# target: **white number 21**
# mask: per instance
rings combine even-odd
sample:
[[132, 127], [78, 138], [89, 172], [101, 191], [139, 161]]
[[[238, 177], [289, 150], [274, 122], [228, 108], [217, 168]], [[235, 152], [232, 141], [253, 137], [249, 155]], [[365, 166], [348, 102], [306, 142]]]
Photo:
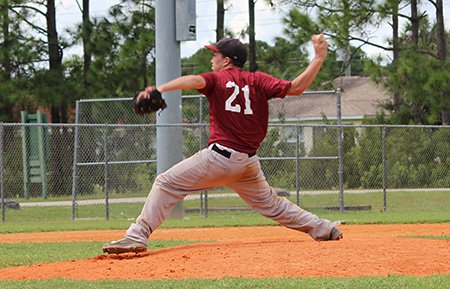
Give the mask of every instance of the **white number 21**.
[[[227, 88], [234, 88], [234, 90], [232, 94], [226, 101], [225, 106], [225, 110], [240, 113], [241, 111], [241, 106], [238, 104], [232, 105], [233, 102], [239, 94], [240, 88], [235, 82], [229, 81], [226, 85]], [[242, 90], [244, 94], [245, 101], [245, 105], [244, 114], [253, 114], [253, 112], [251, 108], [250, 97], [250, 91], [248, 85], [245, 85], [242, 89]]]

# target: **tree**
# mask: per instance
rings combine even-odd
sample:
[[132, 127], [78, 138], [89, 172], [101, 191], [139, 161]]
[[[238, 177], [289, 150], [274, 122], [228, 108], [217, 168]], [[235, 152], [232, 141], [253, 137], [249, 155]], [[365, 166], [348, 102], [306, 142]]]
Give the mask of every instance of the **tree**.
[[[46, 51], [40, 55], [48, 56], [39, 60], [48, 62], [48, 66], [44, 68], [36, 66], [31, 76], [39, 75], [39, 81], [34, 83], [34, 95], [37, 101], [50, 106], [52, 122], [67, 122], [68, 118], [67, 112], [70, 95], [68, 90], [64, 89], [62, 61], [63, 50], [65, 45], [58, 36], [56, 18], [56, 9], [54, 0], [42, 1], [44, 0], [34, 1], [22, 1], [16, 0], [10, 7], [10, 12], [14, 14], [17, 18], [19, 27], [25, 27], [22, 29], [30, 29], [35, 34], [41, 37], [29, 38], [39, 51]], [[41, 20], [45, 21], [45, 27], [40, 26]], [[48, 89], [54, 85], [54, 89]]]
[[[447, 57], [447, 48], [446, 44], [447, 42], [445, 30], [444, 19], [443, 0], [436, 0], [435, 2], [429, 1], [434, 4], [436, 8], [436, 12], [437, 48], [437, 56], [440, 62], [440, 70], [443, 74], [448, 76]], [[442, 124], [446, 125], [450, 125], [450, 103], [448, 99], [448, 95], [450, 94], [450, 90], [447, 86], [447, 89], [443, 89], [443, 86], [439, 91], [442, 107], [441, 114]], [[448, 79], [444, 81], [448, 84]]]
[[[392, 38], [390, 42], [392, 49], [392, 61], [391, 66], [396, 67], [399, 57], [400, 53], [399, 28], [399, 6], [402, 0], [388, 0], [383, 3], [380, 3], [376, 9], [380, 12], [378, 17], [380, 20], [387, 19], [392, 21], [388, 24], [392, 27]], [[392, 110], [392, 111], [397, 112], [399, 111], [401, 103], [401, 97], [400, 92], [393, 90]]]
[[[305, 59], [308, 55], [307, 45], [310, 41], [311, 35], [319, 32], [321, 24], [316, 22], [308, 15], [297, 9], [291, 9], [283, 20], [285, 26], [283, 33], [292, 45], [292, 49], [298, 54], [298, 49], [304, 55]], [[326, 88], [331, 88], [331, 84], [334, 79], [342, 74], [345, 69], [345, 63], [341, 63], [337, 61], [336, 52], [336, 48], [333, 42], [332, 42], [329, 49], [329, 55], [323, 65], [319, 74], [315, 80], [312, 87], [325, 89]], [[352, 68], [353, 74], [360, 75], [364, 75], [364, 63], [366, 56], [362, 50], [355, 47], [349, 46], [349, 48], [353, 51], [351, 57], [353, 64]]]
[[258, 66], [260, 70], [280, 78], [288, 79], [292, 79], [298, 75], [300, 68], [298, 67], [307, 67], [307, 54], [305, 51], [299, 50], [299, 46], [295, 43], [281, 37], [276, 37], [273, 47], [262, 41], [257, 41], [257, 48], [256, 52], [258, 60]]
[[[62, 82], [62, 63], [63, 51], [59, 44], [59, 42], [56, 24], [56, 9], [54, 0], [48, 0], [46, 6], [47, 10], [46, 14], [47, 32], [48, 51], [49, 61], [49, 77], [55, 78], [55, 83]], [[52, 122], [57, 123], [61, 122], [63, 123], [67, 123], [68, 117], [67, 109], [68, 109], [67, 99], [63, 96], [60, 100], [59, 104], [51, 102], [51, 112]]]
[[[10, 34], [10, 25], [9, 8], [9, 4], [7, 0], [3, 0], [0, 5], [1, 13], [1, 21], [2, 35], [3, 41], [1, 49], [1, 60], [0, 64], [2, 68], [0, 71], [0, 81], [2, 84], [10, 81], [12, 76], [12, 71], [11, 54], [11, 48], [12, 40]], [[7, 100], [9, 99], [3, 95], [11, 93], [10, 91], [6, 91], [6, 87], [3, 85], [1, 85], [0, 91], [0, 95], [2, 99], [2, 103], [7, 105], [1, 107], [3, 113], [5, 113], [8, 117], [12, 118], [12, 109], [11, 103]]]
[[154, 78], [154, 60], [153, 62], [155, 43], [154, 33], [155, 25], [155, 10], [154, 1], [136, 0], [126, 0], [110, 8], [108, 16], [93, 21], [93, 31], [90, 39], [93, 59], [88, 76], [88, 80], [92, 85], [92, 98], [128, 97], [133, 95], [136, 91], [152, 82]]
[[439, 1], [429, 1], [436, 7], [436, 23], [430, 23], [427, 13], [419, 10], [418, 1], [411, 1], [410, 16], [403, 16], [410, 21], [402, 35], [398, 38], [400, 51], [393, 63], [375, 74], [390, 89], [399, 93], [402, 99], [391, 107], [394, 122], [404, 123], [433, 124], [445, 124], [449, 122], [448, 113], [450, 106], [450, 99], [444, 96], [450, 93], [449, 82], [450, 76], [448, 72], [448, 64], [446, 58], [446, 46], [447, 36], [443, 27], [443, 13]]
[[1, 11], [1, 23], [3, 38], [2, 53], [1, 64], [4, 69], [0, 72], [2, 81], [6, 81], [11, 79], [11, 75], [12, 69], [11, 65], [10, 52], [11, 48], [10, 45], [11, 41], [10, 36], [10, 25], [9, 8], [9, 4], [7, 0], [3, 0], [0, 5]]
[[195, 52], [192, 56], [185, 58], [182, 59], [182, 75], [198, 74], [206, 72], [211, 70], [211, 65], [210, 61], [212, 57], [212, 54], [210, 50], [202, 48], [201, 48]]
[[217, 42], [224, 37], [224, 19], [225, 11], [224, 4], [225, 0], [216, 0], [217, 4], [217, 11], [216, 30], [216, 42]]
[[[365, 1], [330, 1], [326, 0], [320, 1], [299, 0], [292, 2], [298, 7], [305, 9], [314, 9], [317, 14], [317, 21], [310, 21], [305, 15], [303, 20], [297, 22], [302, 28], [302, 34], [323, 31], [332, 38], [334, 44], [338, 47], [349, 47], [349, 41], [358, 41], [365, 45], [370, 45], [393, 52], [393, 61], [382, 74], [376, 74], [379, 81], [384, 83], [393, 92], [393, 102], [386, 106], [395, 114], [394, 119], [403, 123], [408, 123], [411, 119], [415, 123], [447, 123], [450, 119], [450, 101], [443, 95], [448, 95], [446, 82], [448, 84], [447, 73], [448, 69], [438, 67], [435, 62], [436, 58], [441, 59], [441, 67], [445, 67], [446, 59], [443, 55], [445, 43], [445, 32], [443, 22], [442, 1], [428, 1], [436, 6], [436, 29], [430, 28], [426, 12], [419, 10], [419, 0], [408, 1], [406, 6], [410, 11], [409, 15], [399, 13], [399, 6], [407, 1], [396, 0], [376, 1], [369, 0]], [[392, 40], [386, 45], [381, 45], [370, 42], [370, 35], [363, 29], [368, 25], [374, 25], [387, 17], [392, 19]], [[406, 19], [407, 28], [401, 37], [399, 34], [399, 18]], [[434, 30], [441, 31], [435, 39], [429, 37]], [[440, 96], [439, 101], [435, 100], [436, 91]], [[440, 110], [440, 117], [436, 118], [436, 110]], [[421, 72], [421, 76], [413, 76], [419, 71]], [[288, 16], [293, 15], [292, 10]], [[352, 58], [347, 56], [347, 61]]]
[[256, 0], [248, 0], [249, 14], [249, 27], [248, 31], [249, 37], [249, 72], [253, 72], [257, 70], [256, 59], [256, 53], [255, 32], [255, 4]]
[[[83, 48], [83, 86], [86, 92], [89, 88], [88, 73], [89, 72], [92, 60], [92, 53], [91, 42], [90, 42], [92, 34], [92, 23], [90, 20], [90, 0], [83, 0], [82, 7], [79, 7], [82, 13], [82, 26], [81, 33]], [[78, 5], [78, 0], [77, 3]]]
[[[287, 4], [296, 6], [288, 13], [291, 14], [293, 10], [304, 11], [304, 21], [300, 22], [303, 37], [321, 32], [330, 37], [334, 45], [342, 52], [344, 64], [343, 67], [346, 75], [351, 75], [352, 55], [362, 46], [371, 43], [364, 38], [369, 38], [369, 36], [364, 28], [373, 23], [375, 12], [374, 8], [375, 0], [352, 1], [348, 0], [331, 1], [329, 0], [316, 1], [308, 0], [300, 0], [290, 1], [280, 0], [276, 3], [283, 4]], [[361, 46], [351, 50], [350, 43], [353, 40], [362, 42]], [[311, 20], [310, 14], [317, 14], [315, 21]]]
[[20, 0], [0, 0], [0, 5], [1, 9], [0, 16], [0, 121], [17, 121], [19, 116], [15, 112], [21, 109], [25, 109], [33, 106], [36, 102], [32, 97], [32, 85], [28, 80], [37, 68], [37, 64], [43, 59], [41, 55], [45, 55], [41, 42], [36, 36], [29, 32], [27, 25], [24, 25], [23, 19], [33, 17], [32, 13], [24, 8], [22, 8], [24, 1]]

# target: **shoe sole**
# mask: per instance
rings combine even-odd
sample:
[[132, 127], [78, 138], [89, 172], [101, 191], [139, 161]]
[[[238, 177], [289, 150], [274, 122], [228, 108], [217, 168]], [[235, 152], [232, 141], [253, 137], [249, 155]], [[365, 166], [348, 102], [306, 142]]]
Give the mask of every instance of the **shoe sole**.
[[331, 235], [329, 240], [335, 240], [337, 241], [343, 238], [343, 234], [342, 233], [338, 228], [334, 227], [332, 230]]
[[147, 248], [143, 246], [136, 246], [134, 247], [130, 247], [126, 248], [116, 247], [103, 248], [103, 252], [109, 254], [114, 254], [133, 253], [138, 253], [147, 251]]
[[343, 234], [342, 233], [340, 234], [335, 238], [331, 240], [336, 240], [337, 241], [343, 238]]

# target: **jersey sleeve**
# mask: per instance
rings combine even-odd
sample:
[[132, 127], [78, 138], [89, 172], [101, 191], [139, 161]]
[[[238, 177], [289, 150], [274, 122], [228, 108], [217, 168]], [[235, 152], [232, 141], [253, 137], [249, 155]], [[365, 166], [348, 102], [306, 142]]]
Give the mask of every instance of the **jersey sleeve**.
[[199, 76], [203, 77], [206, 83], [205, 87], [201, 89], [198, 89], [199, 92], [205, 95], [209, 95], [213, 88], [214, 81], [215, 77], [215, 73], [211, 72], [209, 72], [205, 73], [199, 74]]
[[278, 98], [284, 98], [286, 95], [291, 86], [291, 81], [281, 79], [277, 78], [265, 73], [261, 72], [257, 73], [258, 77], [257, 77], [260, 87], [262, 87], [266, 93], [267, 99]]

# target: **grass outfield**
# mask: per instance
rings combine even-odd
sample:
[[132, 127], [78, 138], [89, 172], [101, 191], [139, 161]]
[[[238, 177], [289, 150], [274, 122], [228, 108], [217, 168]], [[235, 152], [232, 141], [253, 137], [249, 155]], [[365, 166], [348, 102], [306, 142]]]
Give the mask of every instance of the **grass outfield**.
[[427, 277], [403, 276], [371, 277], [353, 278], [281, 278], [259, 279], [247, 279], [237, 278], [204, 280], [200, 279], [168, 280], [144, 281], [82, 281], [67, 279], [63, 279], [16, 281], [0, 281], [0, 287], [7, 289], [25, 288], [29, 289], [40, 288], [68, 288], [83, 289], [87, 288], [94, 289], [115, 288], [119, 289], [128, 288], [170, 288], [183, 289], [190, 288], [194, 289], [205, 288], [232, 288], [236, 289], [267, 288], [306, 288], [310, 289], [361, 288], [367, 289], [392, 288], [405, 288], [412, 289], [417, 288], [438, 289], [449, 288], [450, 279], [450, 275], [438, 275]]
[[[184, 280], [128, 281], [83, 281], [68, 279], [13, 281], [0, 281], [0, 288], [203, 288], [450, 288], [450, 274], [426, 277], [405, 276], [366, 277], [358, 278], [279, 278], [257, 279], [228, 278], [217, 280], [188, 279]], [[388, 212], [383, 212], [379, 194], [346, 195], [346, 202], [355, 205], [372, 205], [372, 211], [349, 212], [340, 213], [313, 208], [329, 205], [331, 195], [305, 196], [300, 201], [321, 217], [341, 221], [346, 224], [401, 223], [418, 223], [449, 222], [448, 206], [450, 207], [449, 192], [431, 192], [423, 193], [399, 192], [388, 194]], [[79, 219], [70, 221], [70, 207], [27, 207], [20, 211], [6, 210], [6, 222], [0, 224], [0, 233], [36, 232], [72, 230], [126, 229], [132, 221], [125, 215], [132, 212], [133, 216], [142, 209], [142, 204], [118, 204], [111, 207], [110, 221], [104, 220], [104, 206], [84, 206], [77, 211]], [[72, 242], [68, 243], [34, 243], [0, 244], [0, 268], [16, 266], [91, 258], [97, 256], [102, 242]], [[210, 213], [207, 218], [194, 214], [186, 215], [184, 219], [169, 219], [161, 226], [165, 228], [271, 225], [276, 223], [251, 211], [244, 212]], [[149, 243], [150, 249], [174, 246], [193, 242], [192, 241], [156, 241]], [[218, 199], [216, 205], [229, 205], [229, 201], [240, 201], [236, 200]], [[443, 240], [448, 240], [449, 236], [442, 236]], [[214, 206], [212, 198], [209, 205]], [[195, 204], [186, 203], [190, 206]]]
[[[334, 220], [341, 220], [347, 223], [393, 223], [444, 222], [450, 221], [448, 210], [450, 206], [450, 192], [442, 191], [432, 191], [428, 192], [388, 192], [387, 199], [387, 212], [383, 213], [383, 192], [359, 194], [345, 194], [345, 206], [371, 206], [371, 211], [347, 211], [343, 214], [338, 212], [319, 209], [330, 205], [336, 207], [339, 202], [337, 194], [311, 195], [301, 195], [300, 200], [301, 207], [322, 217]], [[55, 230], [63, 230], [65, 226], [58, 226], [59, 223], [76, 223], [67, 226], [74, 229], [82, 229], [83, 220], [92, 221], [83, 223], [91, 229], [124, 228], [141, 212], [143, 203], [121, 203], [109, 205], [109, 221], [105, 222], [106, 209], [105, 205], [90, 205], [76, 206], [76, 222], [71, 221], [72, 208], [68, 206], [24, 207], [19, 210], [7, 209], [5, 213], [5, 222], [0, 225], [0, 232], [12, 232], [16, 230], [31, 231], [33, 227], [44, 230], [48, 230], [48, 222], [55, 223]], [[198, 226], [191, 223], [199, 223], [199, 226], [224, 226], [249, 224], [250, 225], [265, 225], [273, 223], [253, 212], [247, 211], [224, 212], [218, 213], [210, 211], [207, 218], [201, 217], [198, 212], [186, 214], [186, 217], [196, 221], [166, 222], [163, 226]], [[221, 207], [234, 207], [247, 205], [239, 197], [223, 197], [221, 198], [208, 198], [208, 208]], [[199, 200], [188, 200], [183, 203], [186, 208], [199, 208]], [[62, 201], [61, 197], [49, 197], [48, 201]], [[28, 202], [39, 201], [44, 201], [40, 198], [32, 199]], [[290, 200], [295, 202], [295, 196], [291, 196]], [[91, 196], [92, 199], [97, 199], [101, 196]], [[115, 193], [115, 197], [125, 197]], [[229, 193], [222, 190], [221, 193]]]
[[[335, 221], [339, 220], [344, 224], [384, 224], [407, 223], [437, 223], [450, 222], [450, 218], [447, 211], [436, 211], [400, 212], [344, 212], [345, 213], [314, 210], [313, 212], [321, 217]], [[65, 219], [57, 219], [50, 221], [42, 221], [36, 218], [35, 220], [16, 222], [8, 221], [0, 224], [0, 233], [38, 232], [61, 231], [88, 230], [102, 230], [111, 229], [126, 230], [134, 220], [112, 219], [108, 221], [101, 219], [85, 219], [72, 221]], [[187, 215], [182, 219], [167, 219], [161, 226], [161, 228], [182, 228], [205, 227], [242, 226], [275, 225], [279, 224], [252, 211], [246, 212], [210, 213], [207, 218], [196, 214], [191, 214]]]

